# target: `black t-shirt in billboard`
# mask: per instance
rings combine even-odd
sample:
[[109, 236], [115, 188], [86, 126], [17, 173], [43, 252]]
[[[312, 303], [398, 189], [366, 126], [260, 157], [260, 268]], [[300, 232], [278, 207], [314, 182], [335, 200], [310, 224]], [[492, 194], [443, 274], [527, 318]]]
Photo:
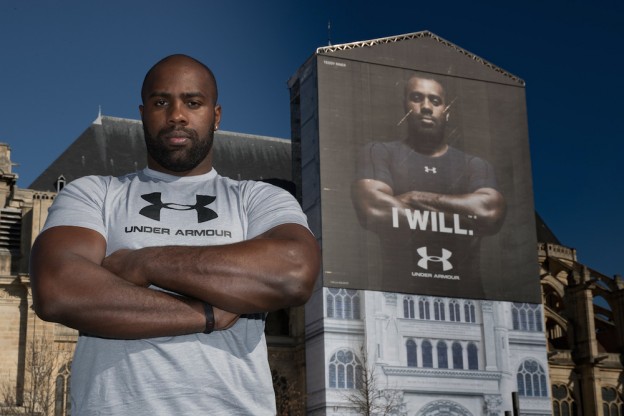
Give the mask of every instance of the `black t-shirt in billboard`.
[[[465, 215], [449, 212], [430, 211], [416, 208], [401, 210], [392, 207], [392, 223], [378, 232], [381, 244], [384, 279], [390, 278], [408, 282], [415, 287], [427, 287], [433, 292], [438, 292], [453, 296], [461, 296], [460, 288], [466, 284], [474, 284], [479, 281], [480, 253], [480, 237], [474, 229], [474, 220]], [[469, 194], [481, 188], [497, 189], [493, 168], [487, 161], [449, 146], [448, 150], [441, 156], [433, 157], [418, 153], [403, 141], [370, 143], [362, 148], [358, 158], [356, 179], [372, 179], [383, 182], [391, 187], [395, 196], [414, 191], [451, 195]]]

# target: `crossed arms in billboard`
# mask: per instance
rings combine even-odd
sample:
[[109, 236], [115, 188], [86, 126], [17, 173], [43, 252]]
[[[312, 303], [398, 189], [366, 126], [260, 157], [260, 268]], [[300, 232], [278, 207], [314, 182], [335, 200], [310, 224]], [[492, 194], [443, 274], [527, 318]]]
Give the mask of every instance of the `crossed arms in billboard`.
[[391, 226], [398, 228], [398, 222], [420, 222], [420, 227], [433, 227], [436, 232], [441, 222], [447, 224], [454, 234], [489, 235], [498, 232], [504, 219], [506, 210], [504, 197], [496, 188], [496, 181], [492, 167], [487, 161], [447, 145], [445, 131], [452, 102], [447, 104], [446, 91], [440, 80], [414, 73], [406, 82], [403, 100], [405, 114], [399, 123], [407, 122], [407, 136], [405, 140], [381, 143], [370, 143], [361, 151], [356, 179], [352, 186], [352, 199], [361, 225], [368, 229], [378, 232]]

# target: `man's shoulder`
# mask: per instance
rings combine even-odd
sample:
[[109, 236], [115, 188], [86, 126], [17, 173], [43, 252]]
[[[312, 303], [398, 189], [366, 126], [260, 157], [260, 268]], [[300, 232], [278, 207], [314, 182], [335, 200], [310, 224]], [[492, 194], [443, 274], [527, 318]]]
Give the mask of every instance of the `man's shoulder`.
[[366, 143], [361, 146], [361, 150], [372, 155], [388, 154], [391, 155], [404, 153], [407, 149], [407, 145], [404, 140], [391, 140], [387, 141], [373, 141]]
[[75, 179], [68, 183], [63, 189], [65, 191], [73, 189], [87, 190], [95, 188], [105, 187], [115, 178], [111, 176], [97, 175], [87, 175]]
[[451, 158], [457, 159], [461, 159], [465, 161], [469, 161], [473, 159], [483, 160], [481, 158], [465, 151], [449, 145], [448, 147], [447, 156]]

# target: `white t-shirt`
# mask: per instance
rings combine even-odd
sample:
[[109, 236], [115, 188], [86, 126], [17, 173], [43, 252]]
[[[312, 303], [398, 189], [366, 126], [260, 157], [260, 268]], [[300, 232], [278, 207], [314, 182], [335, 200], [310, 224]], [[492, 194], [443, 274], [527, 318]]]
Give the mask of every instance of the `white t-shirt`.
[[[275, 403], [264, 333], [265, 314], [243, 315], [231, 329], [211, 333], [135, 340], [106, 339], [80, 334], [72, 365], [71, 392], [72, 415], [147, 415], [275, 415]], [[142, 171], [121, 177], [88, 176], [72, 181], [60, 192], [50, 210], [44, 229], [64, 225], [85, 227], [101, 233], [107, 241], [107, 255], [122, 248], [135, 249], [148, 246], [179, 245], [203, 246], [228, 244], [253, 238], [280, 224], [296, 223], [307, 227], [306, 218], [296, 200], [284, 190], [262, 182], [232, 180], [218, 175], [215, 170], [203, 175], [186, 177], [172, 176], [146, 168]]]

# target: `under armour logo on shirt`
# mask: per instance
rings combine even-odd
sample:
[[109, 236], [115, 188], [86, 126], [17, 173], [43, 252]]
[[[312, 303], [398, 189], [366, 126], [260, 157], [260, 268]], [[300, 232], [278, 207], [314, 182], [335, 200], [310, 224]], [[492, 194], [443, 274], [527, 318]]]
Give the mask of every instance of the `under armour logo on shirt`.
[[215, 196], [201, 195], [196, 195], [196, 204], [192, 205], [188, 205], [171, 202], [162, 202], [161, 192], [155, 192], [153, 193], [141, 195], [142, 199], [143, 199], [151, 204], [143, 208], [139, 211], [139, 214], [151, 219], [158, 221], [160, 221], [160, 214], [162, 209], [168, 209], [180, 211], [196, 210], [198, 223], [202, 223], [217, 218], [218, 214], [214, 211], [206, 206], [212, 203], [216, 198]]
[[436, 174], [437, 172], [437, 171], [436, 167], [429, 168], [428, 166], [425, 166], [424, 169], [426, 173], [431, 173]]

